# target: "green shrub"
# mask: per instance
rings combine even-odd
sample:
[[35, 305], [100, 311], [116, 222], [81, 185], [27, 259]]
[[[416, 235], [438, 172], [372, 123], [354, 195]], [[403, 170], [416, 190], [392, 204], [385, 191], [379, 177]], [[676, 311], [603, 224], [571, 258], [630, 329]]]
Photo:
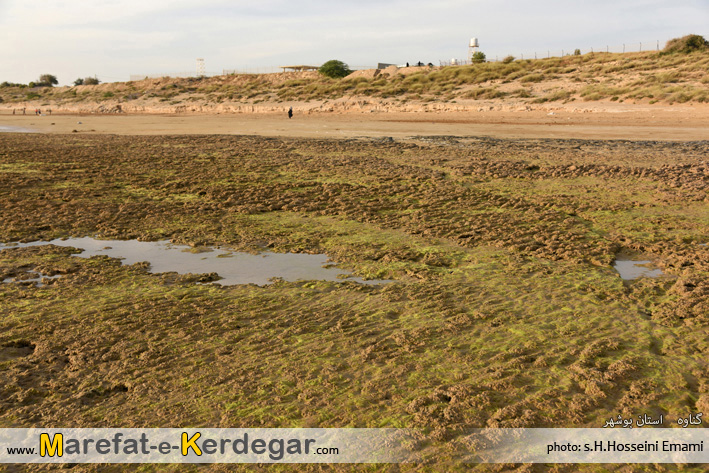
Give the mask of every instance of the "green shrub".
[[318, 70], [319, 73], [327, 77], [334, 78], [341, 78], [346, 76], [352, 73], [352, 70], [344, 62], [337, 60], [331, 60], [324, 63]]
[[515, 57], [511, 55], [507, 55], [502, 61], [503, 64], [508, 64], [514, 61], [515, 59]]
[[85, 85], [98, 85], [100, 82], [97, 78], [93, 77], [88, 77], [84, 78], [79, 78], [74, 81], [74, 85], [76, 86]]
[[676, 38], [672, 39], [667, 42], [663, 52], [668, 53], [690, 53], [694, 51], [699, 51], [709, 49], [709, 42], [703, 36], [691, 34], [680, 38]]
[[477, 64], [486, 62], [486, 56], [483, 52], [479, 51], [477, 51], [472, 55], [471, 60], [472, 63]]
[[580, 56], [581, 54], [581, 53], [580, 49], [576, 48], [578, 49], [575, 49], [574, 54], [576, 56]]

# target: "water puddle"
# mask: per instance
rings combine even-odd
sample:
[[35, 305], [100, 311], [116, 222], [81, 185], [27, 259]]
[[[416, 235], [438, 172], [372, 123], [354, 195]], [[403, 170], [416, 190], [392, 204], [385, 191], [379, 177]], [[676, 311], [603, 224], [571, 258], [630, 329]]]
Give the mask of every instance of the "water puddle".
[[333, 262], [325, 254], [271, 253], [267, 252], [256, 255], [217, 248], [194, 248], [165, 241], [151, 242], [112, 240], [98, 240], [88, 237], [24, 243], [0, 244], [0, 250], [7, 248], [35, 246], [53, 244], [59, 246], [80, 248], [83, 252], [74, 256], [87, 258], [97, 255], [103, 255], [122, 259], [122, 263], [128, 265], [145, 261], [150, 263], [150, 272], [155, 273], [176, 272], [180, 274], [198, 274], [215, 272], [222, 278], [215, 282], [222, 285], [255, 284], [266, 285], [279, 278], [290, 282], [302, 280], [349, 281], [372, 285], [394, 282], [389, 280], [365, 280], [352, 276], [351, 272], [335, 267]]
[[59, 278], [62, 275], [56, 275], [52, 276], [46, 275], [36, 271], [28, 271], [26, 274], [36, 275], [36, 277], [32, 278], [12, 277], [2, 280], [2, 283], [33, 283], [37, 287], [44, 287], [44, 280], [50, 280]]
[[36, 131], [30, 129], [19, 127], [14, 126], [0, 125], [0, 133], [6, 132], [7, 133], [32, 133]]
[[660, 269], [655, 268], [650, 260], [633, 260], [626, 256], [618, 256], [613, 266], [620, 275], [623, 280], [634, 280], [642, 277], [655, 278], [665, 275]]

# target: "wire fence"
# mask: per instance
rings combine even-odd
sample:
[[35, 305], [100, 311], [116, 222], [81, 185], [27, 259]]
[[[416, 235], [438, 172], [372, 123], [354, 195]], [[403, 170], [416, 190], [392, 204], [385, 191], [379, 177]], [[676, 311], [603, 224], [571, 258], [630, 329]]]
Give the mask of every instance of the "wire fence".
[[[283, 67], [269, 66], [247, 66], [234, 69], [224, 69], [220, 72], [207, 72], [202, 76], [211, 77], [225, 75], [245, 75], [270, 74], [283, 72]], [[142, 74], [130, 74], [130, 81], [137, 81], [147, 79], [176, 78], [181, 78], [200, 77], [201, 75], [195, 72], [168, 72], [164, 73]], [[349, 66], [352, 71], [360, 70], [375, 69], [378, 66], [370, 65]]]
[[[511, 56], [515, 59], [538, 59], [569, 56], [577, 54], [596, 53], [627, 53], [636, 52], [659, 51], [663, 48], [666, 40], [651, 40], [647, 41], [640, 41], [611, 45], [598, 45], [594, 47], [586, 48], [552, 49], [531, 51], [511, 52], [505, 55], [498, 55], [486, 57], [486, 62], [502, 62], [506, 57]], [[203, 75], [209, 77], [224, 75], [243, 74], [269, 74], [283, 72], [283, 68], [274, 66], [246, 66], [233, 69], [224, 69], [220, 72], [208, 72]], [[200, 77], [197, 72], [170, 72], [168, 73], [146, 74], [130, 74], [130, 81], [136, 81], [146, 79]], [[472, 64], [471, 59], [438, 60], [438, 66], [463, 66]], [[375, 65], [355, 65], [350, 67], [353, 71], [371, 69], [377, 69]]]
[[[130, 74], [130, 81], [137, 81], [147, 79], [176, 78], [182, 78], [199, 77], [200, 74], [193, 72], [170, 72], [166, 73], [146, 74]], [[207, 72], [203, 75], [209, 77], [221, 75], [219, 72]]]
[[[283, 66], [275, 67], [265, 67], [263, 66], [249, 67], [248, 66], [235, 69], [224, 69], [221, 75], [246, 74], [263, 74], [278, 73], [283, 72]], [[360, 65], [358, 66], [347, 66], [353, 71], [357, 70], [376, 69], [376, 66], [364, 66]], [[320, 67], [315, 65], [312, 67]]]
[[[574, 54], [599, 53], [625, 53], [654, 51], [659, 52], [664, 46], [667, 40], [649, 40], [624, 43], [612, 45], [598, 45], [594, 47], [586, 48], [553, 49], [539, 50], [534, 51], [530, 50], [519, 52], [510, 52], [509, 54], [492, 56], [486, 57], [486, 62], [498, 62], [503, 61], [506, 57], [511, 56], [517, 59], [538, 59], [569, 56]], [[471, 65], [470, 59], [452, 59], [450, 60], [440, 60], [439, 65], [444, 66]]]
[[255, 67], [245, 67], [234, 69], [224, 69], [222, 75], [247, 74], [268, 74], [282, 72], [282, 68], [278, 67], [267, 67], [257, 66]]

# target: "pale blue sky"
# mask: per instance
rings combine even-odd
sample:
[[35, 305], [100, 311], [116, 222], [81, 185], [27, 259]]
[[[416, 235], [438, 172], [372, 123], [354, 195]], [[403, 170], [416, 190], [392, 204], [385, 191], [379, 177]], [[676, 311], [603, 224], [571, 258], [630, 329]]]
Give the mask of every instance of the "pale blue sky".
[[599, 0], [593, 1], [521, 0], [406, 0], [286, 0], [236, 1], [214, 0], [156, 0], [38, 1], [0, 0], [0, 81], [28, 83], [43, 73], [55, 74], [63, 86], [77, 78], [96, 75], [103, 81], [128, 80], [130, 75], [194, 71], [196, 58], [204, 57], [207, 71], [300, 64], [318, 65], [330, 59], [340, 59], [353, 66], [367, 66], [382, 62], [400, 63], [422, 61], [437, 64], [441, 60], [466, 57], [469, 38], [478, 36], [482, 50], [490, 59], [507, 56], [560, 54], [562, 50], [619, 49], [637, 50], [641, 41], [644, 49], [651, 49], [671, 38], [692, 33], [709, 36], [709, 0]]

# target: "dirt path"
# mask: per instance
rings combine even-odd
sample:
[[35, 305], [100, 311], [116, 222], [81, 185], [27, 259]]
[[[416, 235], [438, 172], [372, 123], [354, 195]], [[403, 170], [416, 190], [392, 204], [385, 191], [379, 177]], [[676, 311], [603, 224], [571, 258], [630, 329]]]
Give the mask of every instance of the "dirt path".
[[702, 105], [654, 107], [629, 105], [621, 108], [606, 107], [601, 109], [560, 107], [552, 110], [419, 113], [298, 113], [290, 121], [285, 114], [162, 115], [156, 114], [132, 115], [59, 115], [45, 116], [0, 114], [0, 131], [4, 127], [17, 127], [45, 133], [79, 133], [152, 135], [167, 134], [229, 134], [266, 136], [348, 138], [362, 136], [404, 138], [424, 135], [486, 136], [504, 138], [564, 138], [654, 140], [675, 140], [684, 141], [709, 139], [709, 107]]

